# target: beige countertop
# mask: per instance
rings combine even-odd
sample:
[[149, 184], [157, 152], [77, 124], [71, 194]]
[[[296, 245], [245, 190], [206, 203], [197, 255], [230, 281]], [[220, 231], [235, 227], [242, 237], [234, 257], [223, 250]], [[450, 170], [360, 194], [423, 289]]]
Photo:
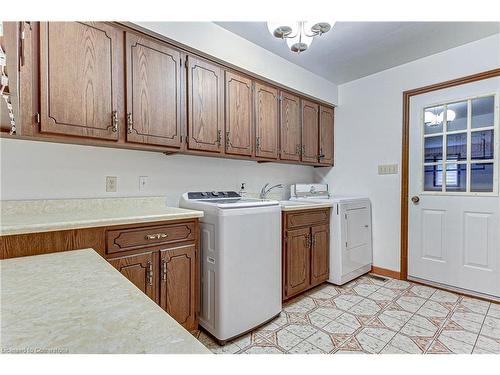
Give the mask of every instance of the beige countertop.
[[202, 217], [204, 212], [166, 206], [164, 197], [133, 197], [129, 198], [72, 199], [58, 200], [2, 201], [0, 215], [0, 235], [10, 235], [63, 230], [115, 225], [196, 218]]
[[72, 251], [9, 259], [0, 261], [1, 284], [1, 336], [0, 349], [2, 353], [185, 353], [195, 354], [210, 353], [207, 349], [187, 331], [92, 249]]
[[329, 208], [333, 207], [332, 203], [309, 203], [305, 202], [289, 201], [280, 201], [281, 209], [283, 211], [294, 211], [307, 210], [325, 208]]

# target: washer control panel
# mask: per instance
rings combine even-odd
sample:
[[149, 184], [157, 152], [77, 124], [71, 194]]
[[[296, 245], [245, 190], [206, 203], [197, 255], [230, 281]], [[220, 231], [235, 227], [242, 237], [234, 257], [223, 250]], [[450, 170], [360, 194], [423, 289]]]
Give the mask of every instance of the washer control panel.
[[232, 198], [239, 198], [241, 197], [237, 192], [233, 191], [212, 191], [210, 192], [188, 192], [188, 199], [196, 200], [199, 199], [211, 199]]

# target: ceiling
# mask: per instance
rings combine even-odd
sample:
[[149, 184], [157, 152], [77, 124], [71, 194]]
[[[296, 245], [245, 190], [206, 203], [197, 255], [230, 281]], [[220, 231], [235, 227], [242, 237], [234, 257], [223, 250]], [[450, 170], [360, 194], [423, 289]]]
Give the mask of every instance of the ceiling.
[[299, 55], [290, 51], [285, 42], [272, 36], [267, 29], [266, 22], [214, 22], [220, 26], [336, 84], [341, 84], [396, 66], [458, 46], [495, 34], [500, 32], [500, 23], [492, 22], [337, 22], [329, 33], [316, 37], [308, 50]]

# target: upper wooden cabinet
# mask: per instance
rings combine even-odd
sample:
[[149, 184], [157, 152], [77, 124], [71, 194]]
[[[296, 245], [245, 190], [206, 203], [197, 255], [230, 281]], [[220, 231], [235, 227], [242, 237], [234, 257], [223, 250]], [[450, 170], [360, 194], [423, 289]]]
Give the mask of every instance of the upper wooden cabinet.
[[179, 323], [189, 330], [197, 329], [198, 283], [197, 277], [198, 261], [196, 247], [195, 245], [184, 246], [160, 251], [161, 276], [160, 291], [160, 306]]
[[118, 139], [120, 126], [123, 122], [122, 100], [123, 86], [123, 33], [117, 28], [101, 22], [41, 22], [40, 27], [40, 72], [41, 78], [40, 97], [41, 132], [114, 140]]
[[230, 154], [251, 156], [253, 149], [253, 122], [252, 99], [252, 80], [246, 77], [227, 71], [225, 74], [225, 149], [226, 154]]
[[255, 83], [254, 95], [255, 101], [255, 155], [260, 158], [277, 159], [278, 155], [279, 139], [279, 100], [278, 91], [276, 88], [258, 83]]
[[332, 165], [334, 164], [334, 112], [333, 108], [323, 107], [325, 106], [320, 106], [319, 139], [319, 164]]
[[181, 97], [182, 93], [181, 80], [181, 55], [180, 51], [169, 47], [164, 43], [157, 42], [149, 38], [132, 33], [126, 33], [126, 65], [127, 141], [145, 144], [165, 146], [177, 148], [181, 147]]
[[149, 296], [153, 300], [157, 303], [156, 288], [157, 261], [155, 261], [155, 254], [152, 252], [142, 253], [144, 254], [125, 256], [108, 260], [113, 266], [143, 292]]
[[[31, 139], [164, 152], [169, 154], [178, 152], [182, 153], [256, 160], [260, 162], [272, 161], [320, 166], [332, 166], [334, 150], [333, 139], [333, 108], [267, 80], [197, 53], [162, 39], [158, 36], [121, 23], [105, 22], [25, 22], [21, 23], [6, 23], [2, 42], [7, 51], [7, 72], [12, 86], [14, 112], [18, 112], [16, 135]], [[0, 120], [0, 135], [7, 136], [10, 129], [9, 118], [2, 113]], [[19, 42], [21, 34], [25, 37]]]
[[306, 100], [302, 100], [301, 109], [302, 107], [302, 154], [301, 161], [309, 163], [317, 163], [319, 159], [318, 145], [319, 127], [319, 108], [318, 104]]
[[187, 61], [188, 127], [188, 149], [193, 150], [207, 151], [219, 153], [223, 151], [225, 138], [222, 133], [224, 128], [224, 72], [221, 67], [204, 60], [199, 59], [192, 56], [188, 56]]
[[281, 104], [280, 138], [280, 159], [285, 160], [296, 161], [300, 161], [301, 139], [301, 110], [299, 97], [282, 91], [280, 100]]

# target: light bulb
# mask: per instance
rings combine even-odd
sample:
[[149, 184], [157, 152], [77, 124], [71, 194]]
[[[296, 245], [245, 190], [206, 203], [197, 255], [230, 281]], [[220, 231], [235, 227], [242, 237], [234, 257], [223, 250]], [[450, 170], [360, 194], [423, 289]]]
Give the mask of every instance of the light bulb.
[[314, 34], [322, 34], [327, 32], [332, 28], [335, 23], [336, 22], [318, 21], [308, 21], [304, 23], [304, 28], [305, 32], [309, 35]]
[[296, 22], [288, 22], [281, 21], [277, 22], [267, 22], [267, 26], [270, 33], [274, 36], [278, 38], [283, 38], [289, 35], [293, 34], [294, 30], [296, 30], [297, 29]]

